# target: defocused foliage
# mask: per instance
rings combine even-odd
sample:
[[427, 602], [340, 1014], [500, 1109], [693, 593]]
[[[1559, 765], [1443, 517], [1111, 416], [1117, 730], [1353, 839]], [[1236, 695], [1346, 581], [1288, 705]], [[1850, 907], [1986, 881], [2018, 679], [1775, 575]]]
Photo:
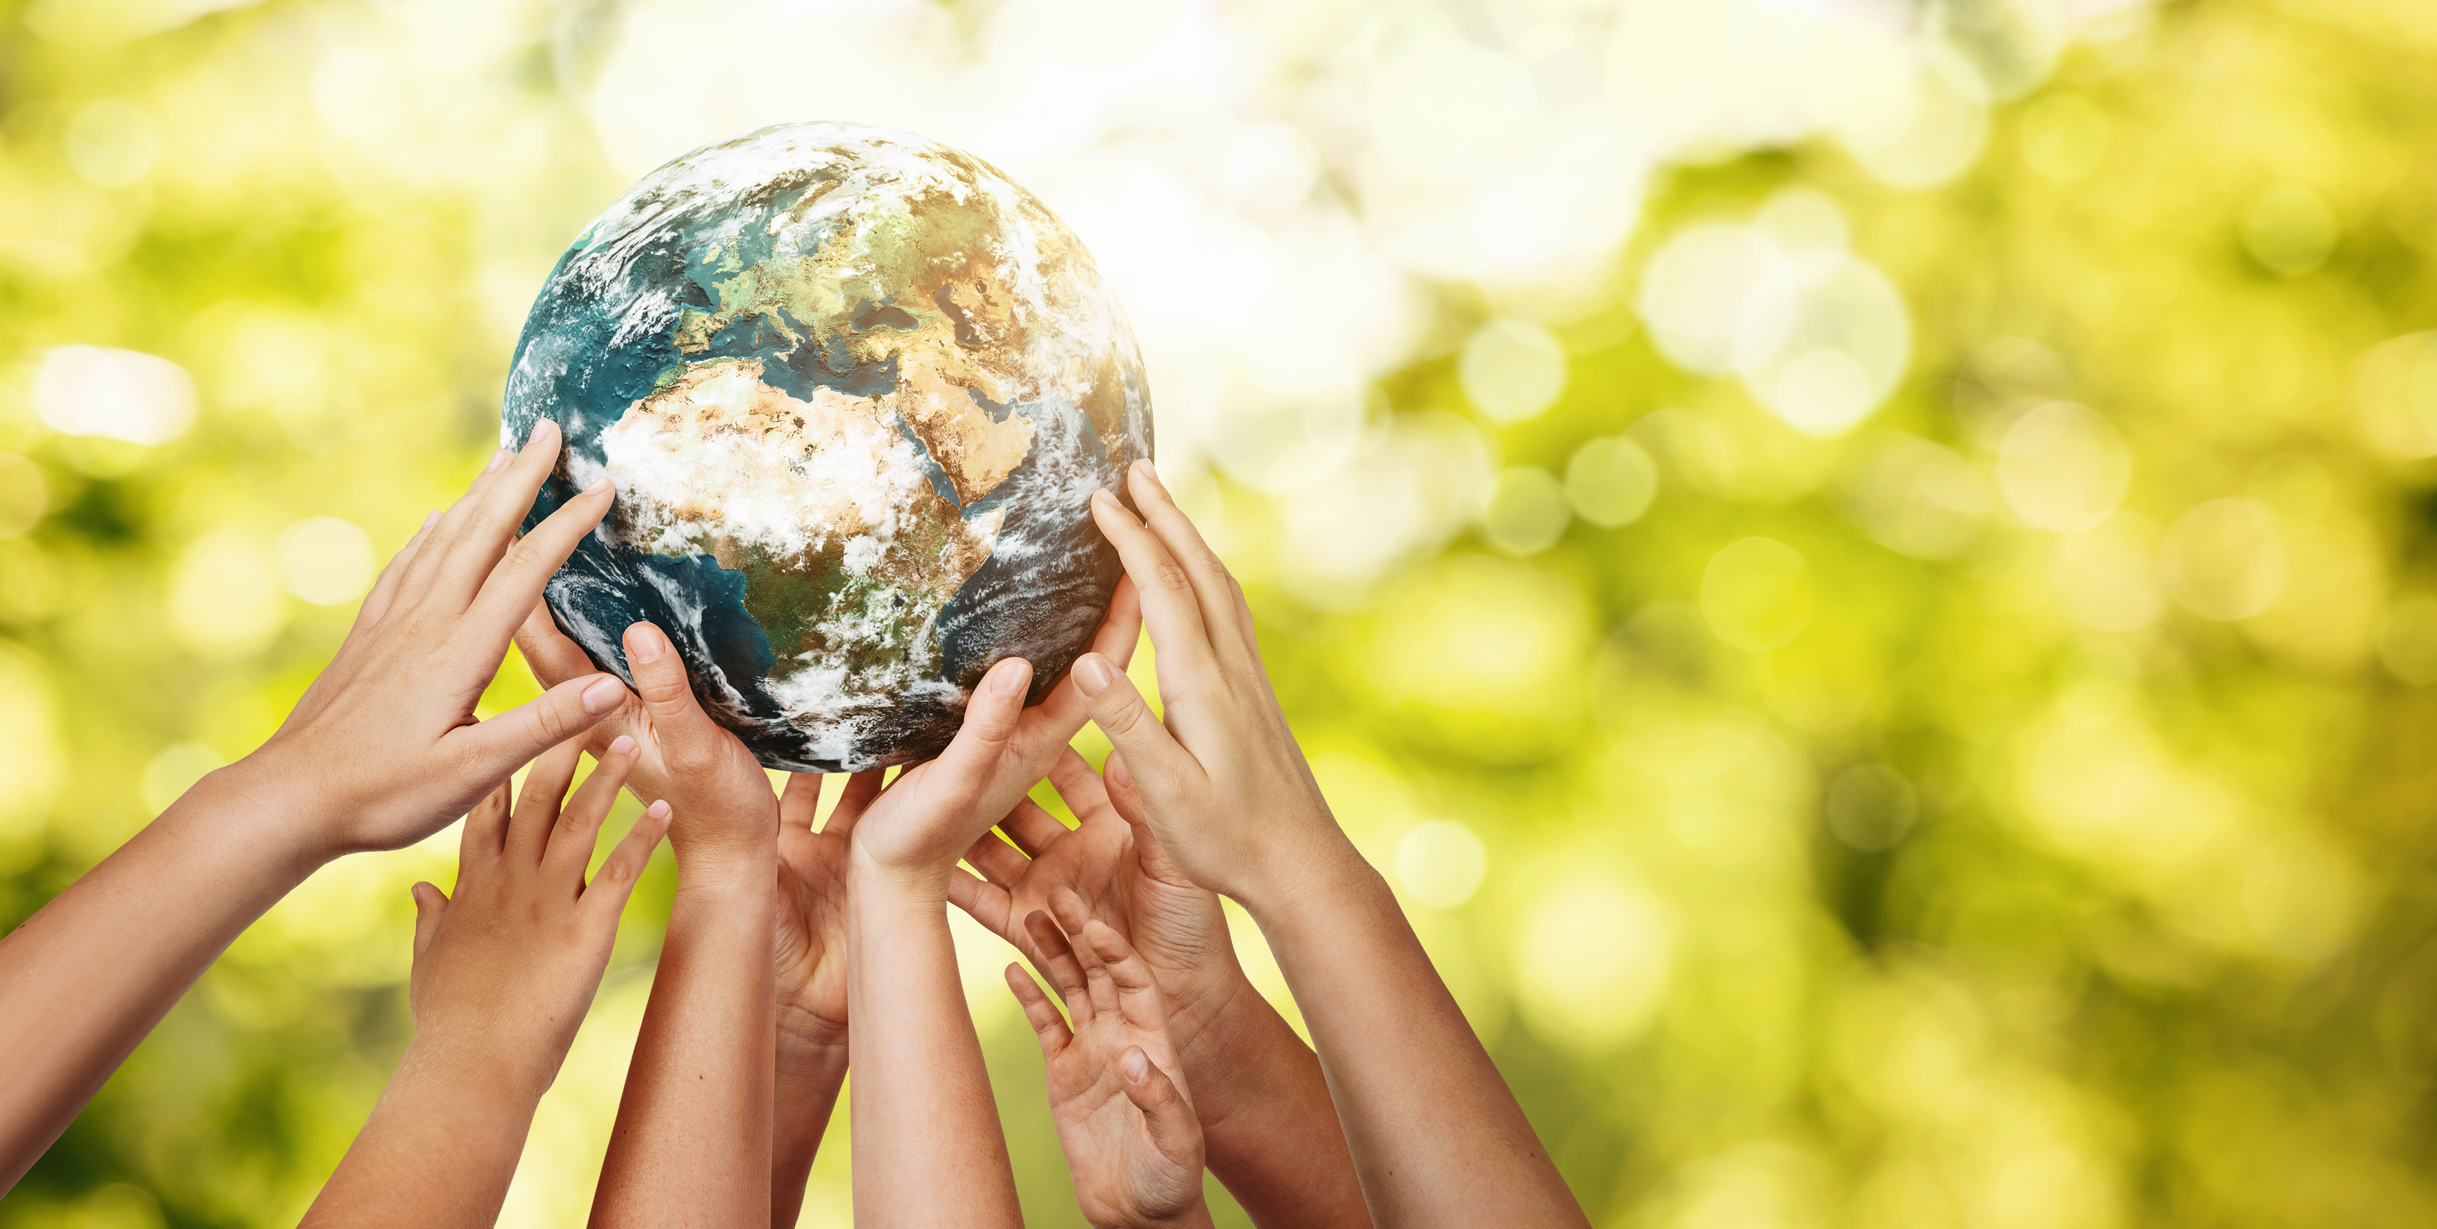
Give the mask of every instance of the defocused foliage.
[[[632, 176], [696, 143], [779, 119], [854, 118], [915, 127], [997, 161], [1072, 221], [1135, 312], [1161, 413], [1161, 458], [1250, 587], [1281, 696], [1348, 829], [1384, 869], [1594, 1220], [1603, 1225], [2406, 1225], [2437, 1221], [2437, 899], [2427, 886], [2437, 693], [2437, 156], [2437, 10], [2418, 0], [1541, 1], [1528, 4], [757, 4], [37, 0], [0, 6], [0, 921], [15, 925], [203, 773], [263, 740], [335, 645], [372, 567], [479, 465], [521, 312], [563, 243]], [[453, 837], [332, 866], [243, 937], [0, 1209], [0, 1225], [266, 1225], [292, 1221], [345, 1149], [407, 1037], [408, 883], [449, 877]], [[602, 997], [536, 1127], [507, 1221], [579, 1223], [642, 1004], [671, 879], [664, 859], [638, 897]], [[1047, 1222], [1073, 1218], [1030, 1043], [995, 983], [996, 941], [959, 930], [1028, 1208]], [[845, 1223], [843, 1120], [817, 1170], [807, 1223]], [[1237, 932], [1267, 993], [1285, 992], [1247, 922]], [[534, 690], [511, 655], [494, 708]]]

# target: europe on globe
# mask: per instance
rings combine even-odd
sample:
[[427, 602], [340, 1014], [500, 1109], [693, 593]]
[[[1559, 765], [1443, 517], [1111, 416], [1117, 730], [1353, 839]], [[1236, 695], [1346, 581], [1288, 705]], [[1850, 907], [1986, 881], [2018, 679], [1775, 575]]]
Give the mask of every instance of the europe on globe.
[[617, 484], [615, 506], [546, 587], [556, 622], [600, 667], [632, 682], [619, 638], [638, 619], [659, 624], [685, 659], [698, 698], [769, 767], [794, 771], [855, 771], [930, 757], [948, 744], [980, 675], [1007, 655], [1032, 663], [1034, 702], [1090, 643], [1121, 571], [1114, 551], [1091, 522], [1088, 499], [1153, 450], [1150, 403], [1133, 334], [1084, 247], [1041, 202], [987, 163], [924, 137], [852, 123], [778, 125], [688, 153], [648, 175], [595, 219], [563, 255], [532, 307], [516, 350], [502, 409], [502, 443], [515, 448], [545, 416], [564, 430], [563, 458], [530, 511], [528, 529], [605, 472]]

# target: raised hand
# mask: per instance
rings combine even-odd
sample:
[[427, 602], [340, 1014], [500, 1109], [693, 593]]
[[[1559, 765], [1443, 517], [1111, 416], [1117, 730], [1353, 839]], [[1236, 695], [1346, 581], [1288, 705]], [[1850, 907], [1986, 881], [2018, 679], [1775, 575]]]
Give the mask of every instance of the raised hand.
[[1192, 880], [1239, 900], [1260, 925], [1310, 1026], [1372, 1218], [1394, 1225], [1586, 1224], [1584, 1217], [1379, 876], [1339, 830], [1285, 722], [1261, 662], [1243, 590], [1142, 461], [1127, 476], [1141, 520], [1105, 490], [1094, 498], [1094, 516], [1142, 590], [1145, 620], [1157, 652], [1165, 721], [1153, 714], [1116, 664], [1085, 655], [1071, 671], [1139, 791], [1143, 816], [1163, 849]]
[[1047, 974], [1065, 1003], [1072, 1026], [1017, 964], [1006, 967], [1007, 980], [1035, 1031], [1044, 1055], [1048, 1098], [1082, 1212], [1094, 1227], [1209, 1224], [1202, 1193], [1203, 1135], [1169, 1035], [1166, 1005], [1149, 968], [1113, 928], [1087, 917], [1084, 903], [1071, 892], [1060, 896], [1061, 912], [1078, 927], [1089, 956], [1080, 959], [1048, 912], [1032, 910], [1024, 922], [1037, 967]]
[[0, 1081], [0, 1193], [27, 1169], [166, 1010], [240, 931], [319, 866], [346, 852], [403, 846], [428, 835], [465, 812], [531, 758], [587, 728], [627, 698], [616, 678], [584, 668], [554, 678], [547, 694], [506, 714], [477, 723], [474, 708], [505, 653], [509, 636], [559, 564], [611, 505], [606, 481], [570, 501], [518, 542], [513, 533], [559, 452], [558, 430], [544, 422], [519, 455], [500, 450], [461, 500], [431, 517], [382, 572], [337, 655], [270, 741], [237, 763], [209, 775], [122, 848], [0, 941], [0, 1052], [10, 1056], [12, 1078]]
[[[1028, 916], [1066, 900], [1126, 939], [1157, 983], [1167, 1011], [1167, 1030], [1205, 1130], [1209, 1167], [1263, 1226], [1365, 1226], [1369, 1221], [1319, 1065], [1310, 1050], [1249, 982], [1236, 956], [1218, 897], [1178, 872], [1148, 827], [1121, 755], [1110, 756], [1106, 782], [1071, 748], [1052, 766], [1049, 778], [1079, 822], [1071, 831], [1027, 798], [997, 825], [1006, 841], [985, 833], [965, 854], [981, 877], [958, 870], [948, 884], [951, 901], [1024, 953], [1037, 969], [1049, 967], [1024, 923]], [[1071, 915], [1068, 930], [1079, 930], [1084, 918]]]
[[306, 1225], [488, 1224], [497, 1218], [536, 1105], [558, 1071], [607, 963], [621, 911], [669, 819], [666, 803], [649, 808], [587, 885], [584, 875], [603, 821], [634, 760], [635, 743], [621, 737], [562, 810], [561, 802], [579, 764], [579, 741], [572, 740], [540, 757], [513, 807], [504, 782], [466, 816], [454, 898], [425, 883], [414, 886], [417, 913], [409, 998], [415, 1038], [367, 1125], [303, 1221]]
[[379, 576], [341, 648], [269, 742], [248, 759], [312, 794], [314, 809], [328, 815], [330, 852], [396, 848], [423, 838], [465, 812], [523, 763], [589, 727], [625, 702], [627, 691], [614, 677], [587, 669], [558, 680], [545, 695], [488, 721], [475, 722], [473, 709], [501, 663], [507, 643], [555, 570], [611, 506], [612, 488], [605, 477], [518, 540], [514, 529], [555, 464], [561, 441], [555, 425], [544, 420], [519, 455], [501, 450], [463, 498], [426, 522]]

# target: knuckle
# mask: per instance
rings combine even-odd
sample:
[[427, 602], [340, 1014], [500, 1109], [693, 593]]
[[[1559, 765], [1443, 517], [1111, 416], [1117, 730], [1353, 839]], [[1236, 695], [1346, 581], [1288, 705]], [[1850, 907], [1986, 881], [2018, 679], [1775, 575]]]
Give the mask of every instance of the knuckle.
[[540, 550], [534, 546], [530, 538], [519, 538], [509, 547], [502, 560], [506, 570], [513, 572], [526, 572], [543, 570], [546, 562]]
[[1184, 567], [1169, 558], [1157, 564], [1154, 570], [1154, 580], [1161, 588], [1178, 591], [1189, 590], [1191, 586], [1190, 578]]

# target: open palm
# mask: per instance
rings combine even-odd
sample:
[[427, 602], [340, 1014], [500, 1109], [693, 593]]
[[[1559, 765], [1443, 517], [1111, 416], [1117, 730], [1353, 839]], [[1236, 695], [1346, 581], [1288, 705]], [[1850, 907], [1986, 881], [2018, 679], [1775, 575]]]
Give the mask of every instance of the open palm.
[[773, 949], [778, 1026], [784, 1036], [808, 1045], [835, 1045], [844, 1041], [848, 1024], [845, 885], [850, 830], [881, 788], [882, 771], [874, 770], [850, 777], [826, 824], [816, 831], [813, 826], [823, 780], [821, 774], [793, 774], [781, 798]]

